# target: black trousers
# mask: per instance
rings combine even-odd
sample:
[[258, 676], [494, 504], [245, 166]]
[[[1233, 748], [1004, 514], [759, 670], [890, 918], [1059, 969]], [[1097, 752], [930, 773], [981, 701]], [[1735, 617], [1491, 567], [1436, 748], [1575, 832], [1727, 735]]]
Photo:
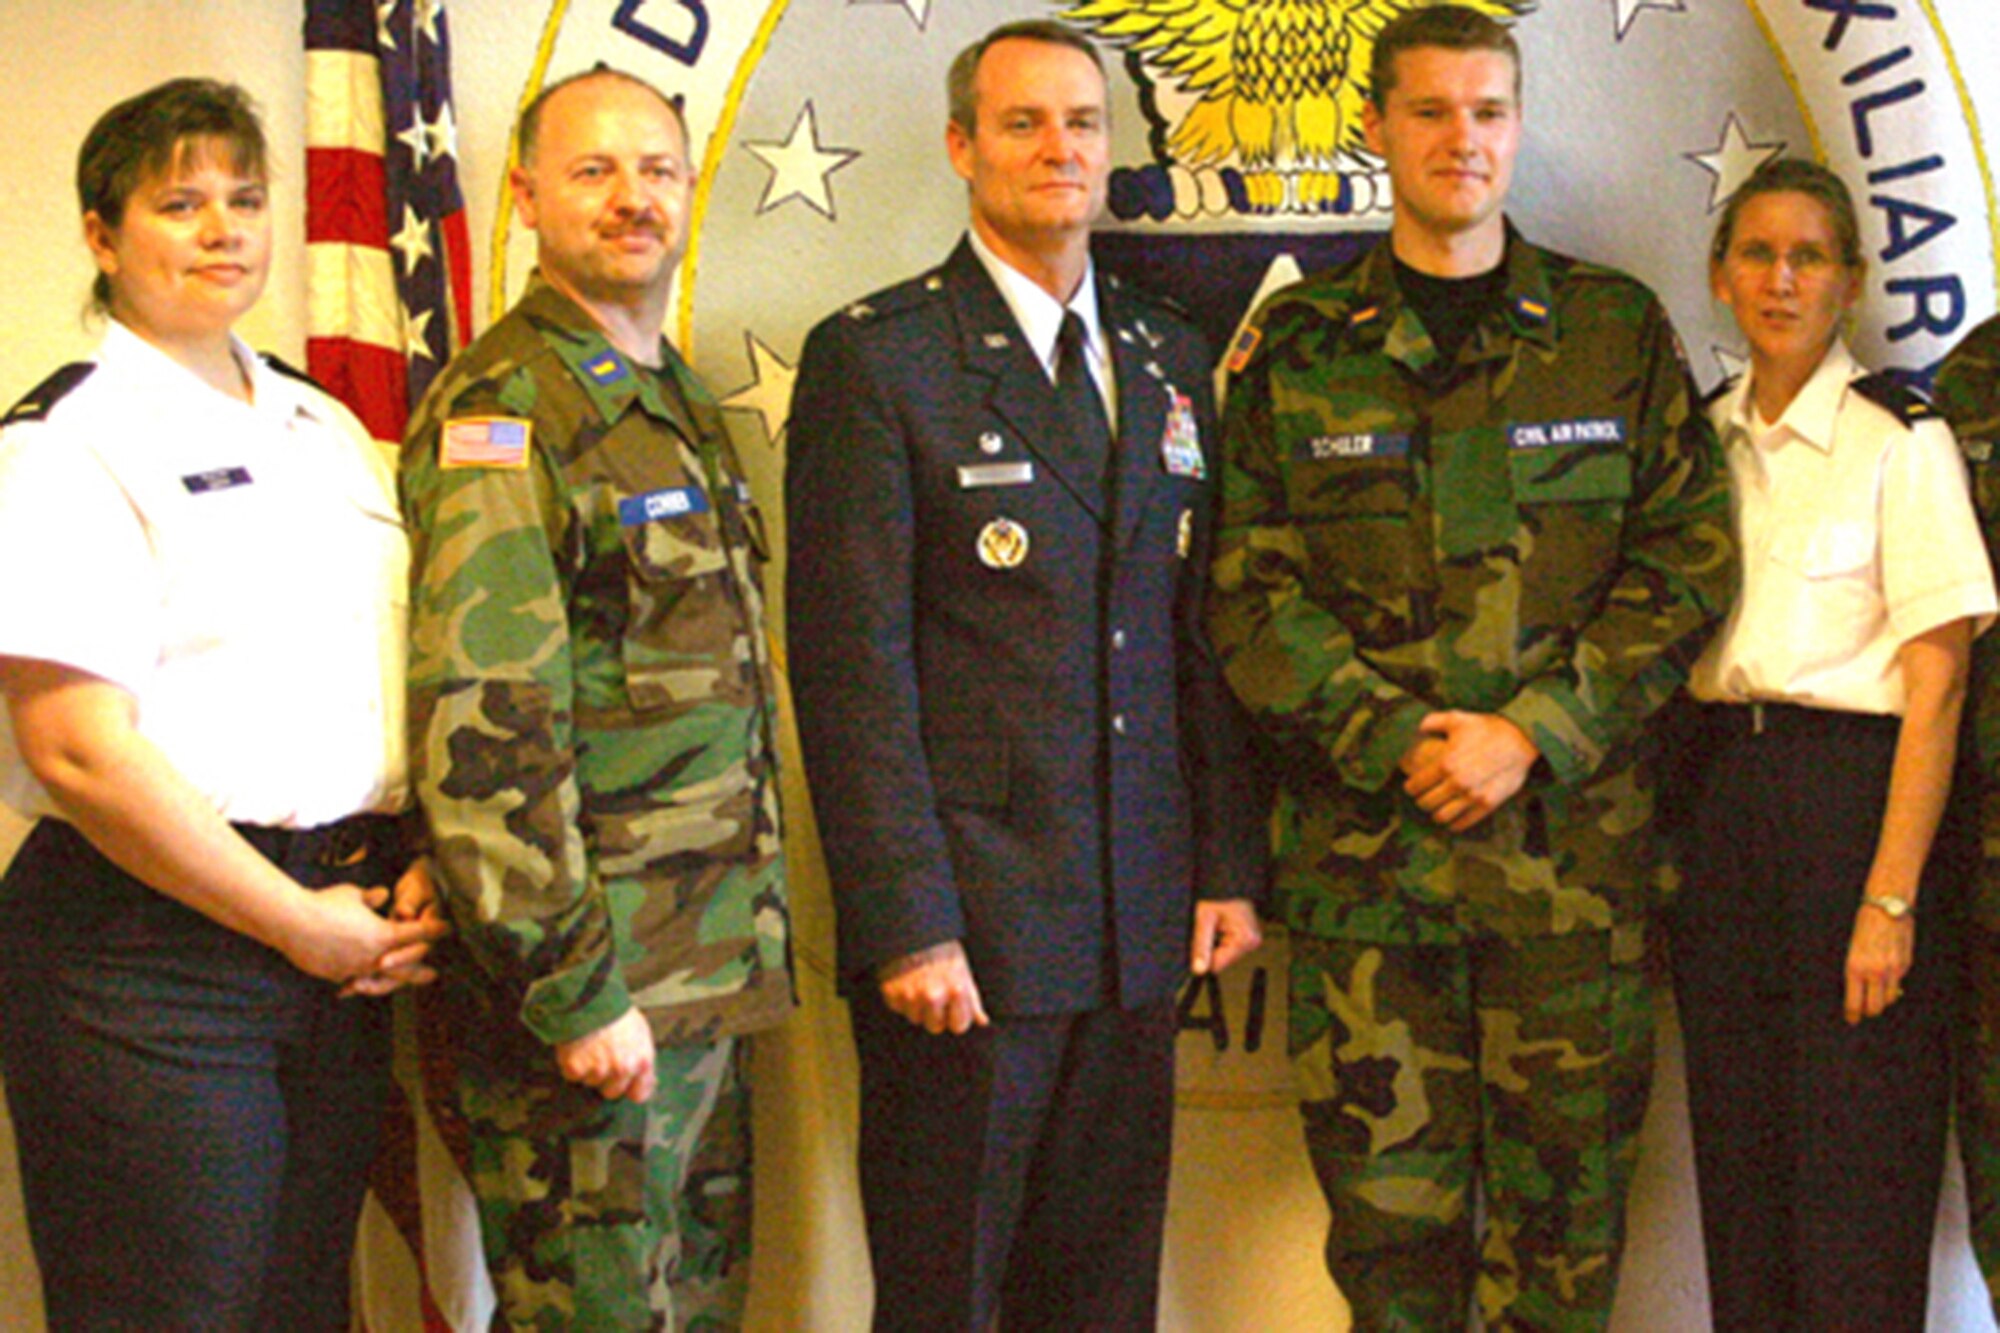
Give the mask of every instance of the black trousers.
[[1860, 898], [1880, 832], [1898, 720], [1791, 708], [1771, 710], [1759, 734], [1747, 708], [1702, 709], [1708, 757], [1683, 856], [1685, 877], [1673, 941], [1676, 985], [1686, 1042], [1692, 1123], [1711, 1300], [1717, 1333], [1921, 1332], [1925, 1323], [1931, 1239], [1943, 1161], [1950, 1090], [1949, 1034], [1956, 974], [1953, 898], [1971, 852], [1966, 821], [1948, 813], [1923, 878], [1914, 965], [1898, 1002], [1880, 1016], [1850, 1027], [1843, 1016], [1844, 967]]
[[[18, 1141], [27, 1218], [52, 1330], [346, 1331], [354, 1233], [388, 1088], [388, 1009], [379, 1001], [337, 999], [336, 987], [296, 971], [279, 953], [226, 929], [122, 873], [64, 822], [44, 819], [31, 833], [0, 885], [0, 1064]], [[306, 884], [391, 884], [403, 861], [392, 821], [355, 820], [337, 838], [245, 829], [258, 849]]]
[[876, 1330], [988, 1333], [997, 1317], [1005, 1330], [1153, 1330], [1155, 1326], [1171, 1140], [1175, 1014], [1171, 999], [1130, 1011], [1112, 1007], [1079, 1014], [999, 1020], [961, 1036], [931, 1035], [888, 1010], [872, 987], [860, 987], [852, 1002], [861, 1078], [860, 1179], [876, 1288]]

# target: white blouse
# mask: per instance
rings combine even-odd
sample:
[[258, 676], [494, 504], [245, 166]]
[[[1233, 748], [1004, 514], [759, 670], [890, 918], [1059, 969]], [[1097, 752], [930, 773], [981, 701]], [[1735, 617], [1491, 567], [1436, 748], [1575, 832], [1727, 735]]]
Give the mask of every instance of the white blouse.
[[1964, 464], [1948, 427], [1935, 416], [1906, 421], [1852, 387], [1865, 373], [1838, 339], [1776, 424], [1758, 419], [1748, 374], [1711, 405], [1711, 416], [1727, 455], [1743, 572], [1742, 590], [1726, 622], [1694, 668], [1689, 689], [1704, 701], [1778, 701], [1845, 711], [1901, 716], [1907, 697], [1896, 659], [1903, 643], [1962, 617], [1982, 632], [1999, 609], [1988, 556], [1971, 504]]
[[[306, 828], [361, 812], [398, 810], [407, 802], [404, 721], [408, 544], [395, 499], [393, 462], [345, 408], [313, 387], [273, 370], [238, 343], [255, 401], [246, 403], [214, 390], [159, 350], [113, 322], [86, 377], [36, 420], [17, 421], [0, 436], [0, 655], [49, 660], [116, 684], [136, 700], [138, 730], [231, 821]], [[24, 764], [0, 710], [0, 800], [30, 818], [58, 812]]]

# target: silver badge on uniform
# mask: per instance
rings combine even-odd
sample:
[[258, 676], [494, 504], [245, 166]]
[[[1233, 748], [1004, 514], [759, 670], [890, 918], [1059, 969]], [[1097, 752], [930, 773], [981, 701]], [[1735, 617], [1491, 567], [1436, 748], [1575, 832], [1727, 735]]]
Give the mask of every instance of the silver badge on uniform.
[[1031, 485], [1034, 480], [1034, 467], [1031, 461], [1022, 461], [960, 466], [955, 470], [960, 490]]
[[1004, 440], [998, 432], [988, 431], [981, 434], [977, 445], [982, 453], [990, 456], [1000, 454], [1004, 447]]
[[1030, 547], [1029, 533], [1020, 524], [1008, 518], [998, 517], [986, 524], [979, 533], [976, 546], [978, 556], [982, 564], [991, 569], [1004, 570], [1016, 568], [1024, 562]]
[[1010, 340], [1007, 334], [1003, 332], [989, 332], [982, 335], [982, 341], [984, 346], [989, 349], [996, 350], [1004, 349], [1010, 345]]

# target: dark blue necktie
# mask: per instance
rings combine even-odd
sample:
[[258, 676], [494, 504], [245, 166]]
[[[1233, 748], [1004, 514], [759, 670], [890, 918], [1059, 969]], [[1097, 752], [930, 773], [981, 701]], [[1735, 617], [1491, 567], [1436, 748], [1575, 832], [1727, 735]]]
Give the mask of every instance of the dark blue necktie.
[[1080, 316], [1073, 310], [1065, 312], [1058, 340], [1056, 395], [1065, 451], [1081, 477], [1093, 484], [1100, 484], [1110, 454], [1112, 439], [1104, 403], [1090, 373], [1085, 346], [1085, 330]]

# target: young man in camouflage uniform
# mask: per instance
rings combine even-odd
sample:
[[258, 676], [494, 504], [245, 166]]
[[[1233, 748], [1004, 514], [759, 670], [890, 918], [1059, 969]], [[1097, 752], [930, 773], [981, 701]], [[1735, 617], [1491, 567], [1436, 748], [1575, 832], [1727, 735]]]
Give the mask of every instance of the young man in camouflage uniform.
[[[1971, 1237], [1996, 1310], [2000, 1313], [2000, 855], [1995, 854], [2000, 842], [2000, 640], [1984, 636], [1975, 641], [1968, 710], [1975, 731], [1982, 838], [1986, 848], [1975, 882], [1968, 887], [1966, 927], [1962, 937], [1968, 1021], [1963, 1030], [1958, 1065], [1957, 1126], [1966, 1171]], [[1951, 351], [1934, 380], [1937, 405], [1952, 427], [1969, 464], [1974, 499], [1991, 552], [2000, 551], [2000, 385], [2000, 315], [1980, 324]]]
[[519, 303], [442, 374], [410, 428], [401, 477], [413, 546], [412, 764], [434, 841], [441, 892], [472, 959], [455, 978], [460, 1103], [470, 1127], [484, 1241], [506, 1322], [515, 1328], [608, 1330], [736, 1326], [748, 1275], [750, 1184], [744, 1034], [779, 1022], [792, 1003], [771, 716], [773, 697], [758, 576], [760, 526], [712, 397], [660, 336], [673, 272], [683, 250], [691, 174], [679, 111], [641, 81], [601, 69], [551, 87], [524, 114], [512, 187], [521, 218], [538, 236], [538, 269]]
[[[1230, 682], [1281, 753], [1275, 854], [1281, 909], [1292, 931], [1291, 1038], [1311, 1156], [1333, 1215], [1327, 1261], [1362, 1330], [1462, 1328], [1474, 1292], [1489, 1329], [1596, 1329], [1608, 1319], [1622, 1234], [1623, 1202], [1650, 1080], [1652, 1015], [1642, 962], [1651, 797], [1634, 755], [1640, 727], [1683, 678], [1734, 588], [1725, 475], [1662, 307], [1637, 281], [1536, 248], [1511, 231], [1501, 210], [1520, 136], [1518, 51], [1504, 28], [1470, 10], [1445, 5], [1414, 11], [1383, 29], [1375, 54], [1365, 128], [1396, 189], [1391, 236], [1352, 265], [1287, 288], [1264, 304], [1233, 352], [1210, 629]], [[1484, 1232], [1474, 1237], [1475, 1194], [1484, 1198]]]

